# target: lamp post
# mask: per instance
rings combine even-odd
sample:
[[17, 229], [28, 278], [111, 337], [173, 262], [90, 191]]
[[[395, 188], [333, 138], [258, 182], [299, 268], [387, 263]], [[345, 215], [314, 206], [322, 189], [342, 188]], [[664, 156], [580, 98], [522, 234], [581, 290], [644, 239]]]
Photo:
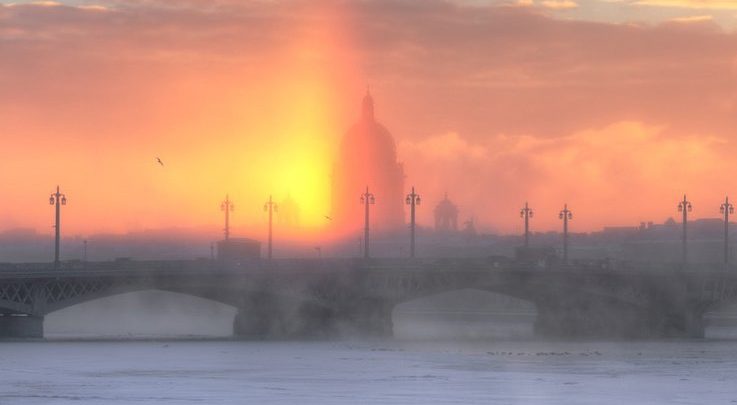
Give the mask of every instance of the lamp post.
[[529, 219], [534, 216], [533, 210], [529, 207], [527, 202], [525, 202], [525, 206], [521, 209], [520, 214], [521, 217], [524, 218], [524, 247], [527, 248], [529, 247]]
[[269, 260], [272, 258], [272, 234], [273, 216], [273, 212], [278, 212], [278, 208], [277, 204], [273, 202], [271, 194], [268, 201], [264, 205], [264, 211], [267, 211], [269, 215], [268, 222], [268, 251], [267, 256]]
[[415, 234], [416, 224], [415, 215], [416, 205], [420, 205], [421, 201], [420, 195], [415, 192], [415, 188], [413, 186], [410, 194], [407, 195], [405, 201], [407, 205], [410, 205], [410, 226], [411, 234], [410, 257], [413, 258], [415, 257]]
[[368, 185], [365, 192], [361, 196], [361, 203], [365, 205], [365, 215], [364, 238], [364, 258], [368, 259], [369, 257], [369, 206], [375, 204], [375, 196], [369, 192]]
[[559, 218], [563, 220], [563, 260], [566, 264], [568, 260], [568, 221], [572, 219], [572, 212], [567, 208], [567, 204], [564, 204], [564, 209], [559, 212]]
[[60, 192], [59, 186], [56, 187], [56, 192], [51, 194], [49, 200], [50, 205], [55, 205], [55, 248], [54, 267], [58, 268], [60, 263], [59, 259], [60, 247], [60, 205], [66, 205], [67, 201], [66, 196]]
[[224, 238], [226, 241], [229, 240], [230, 231], [229, 226], [229, 213], [234, 210], [234, 206], [233, 202], [229, 200], [229, 197], [226, 193], [226, 198], [221, 204], [221, 210], [225, 212], [225, 217]]
[[687, 251], [687, 230], [688, 212], [692, 212], [692, 207], [691, 203], [687, 199], [685, 193], [683, 199], [683, 200], [679, 202], [678, 207], [678, 211], [682, 213], [682, 224], [683, 228], [682, 239], [682, 259], [683, 263], [686, 263], [688, 258]]
[[720, 211], [724, 216], [724, 263], [727, 264], [729, 263], [729, 218], [730, 214], [734, 213], [734, 207], [729, 201], [727, 196], [724, 203], [720, 207]]

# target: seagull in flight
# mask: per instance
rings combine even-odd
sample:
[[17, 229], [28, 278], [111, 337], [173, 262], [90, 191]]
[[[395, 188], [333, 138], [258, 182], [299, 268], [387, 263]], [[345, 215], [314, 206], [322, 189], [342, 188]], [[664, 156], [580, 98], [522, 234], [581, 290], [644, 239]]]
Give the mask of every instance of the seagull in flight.
[[163, 167], [164, 167], [164, 163], [162, 161], [159, 157], [156, 157], [156, 159], [157, 163], [158, 163]]
[[325, 215], [324, 217], [328, 220], [332, 220], [333, 219], [329, 216]]

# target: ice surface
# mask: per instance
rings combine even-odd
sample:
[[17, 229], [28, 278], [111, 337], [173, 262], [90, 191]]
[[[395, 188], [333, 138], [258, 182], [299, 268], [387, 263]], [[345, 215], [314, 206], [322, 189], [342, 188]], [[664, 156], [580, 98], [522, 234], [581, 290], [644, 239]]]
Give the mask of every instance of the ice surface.
[[390, 341], [333, 342], [140, 341], [75, 341], [71, 342], [0, 342], [0, 404], [235, 404], [258, 403], [343, 404], [349, 403], [420, 404], [540, 403], [545, 404], [724, 404], [737, 403], [737, 344], [725, 341], [576, 342], [547, 343], [538, 341], [482, 343], [454, 343]]

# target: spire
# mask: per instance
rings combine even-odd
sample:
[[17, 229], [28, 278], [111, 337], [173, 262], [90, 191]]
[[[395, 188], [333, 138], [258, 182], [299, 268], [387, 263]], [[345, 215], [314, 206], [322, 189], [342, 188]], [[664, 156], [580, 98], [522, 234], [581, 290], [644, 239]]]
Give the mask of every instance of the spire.
[[362, 106], [362, 119], [369, 121], [374, 121], [374, 102], [367, 85], [366, 94], [363, 99]]

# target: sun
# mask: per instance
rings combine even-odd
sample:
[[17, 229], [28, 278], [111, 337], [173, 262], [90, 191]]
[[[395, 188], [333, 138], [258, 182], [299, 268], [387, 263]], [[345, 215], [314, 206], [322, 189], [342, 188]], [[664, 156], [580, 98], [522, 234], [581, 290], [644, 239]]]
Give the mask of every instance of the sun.
[[292, 198], [298, 206], [300, 219], [300, 226], [307, 227], [318, 227], [325, 224], [324, 218], [330, 211], [330, 155], [326, 143], [318, 138], [312, 139], [308, 136], [301, 136], [292, 140], [289, 150], [281, 152], [280, 163], [275, 171], [273, 181], [275, 198], [282, 201], [288, 196]]

